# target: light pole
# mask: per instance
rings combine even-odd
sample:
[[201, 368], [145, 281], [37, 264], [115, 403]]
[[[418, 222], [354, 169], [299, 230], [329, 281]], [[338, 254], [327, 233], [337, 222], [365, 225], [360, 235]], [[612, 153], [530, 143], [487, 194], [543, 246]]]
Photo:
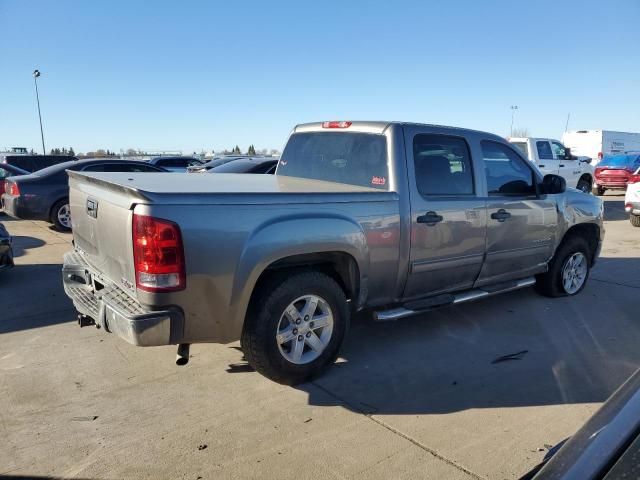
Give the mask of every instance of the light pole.
[[518, 108], [518, 106], [516, 105], [511, 105], [511, 107], [510, 107], [512, 112], [511, 119], [511, 124], [510, 135], [512, 138], [513, 134], [513, 129], [515, 112]]
[[38, 88], [37, 85], [37, 78], [41, 75], [40, 71], [36, 69], [33, 73], [36, 95], [38, 111], [39, 119], [41, 134], [42, 145], [43, 151], [43, 155], [46, 155], [46, 151], [45, 146], [43, 131], [41, 115], [39, 100]]

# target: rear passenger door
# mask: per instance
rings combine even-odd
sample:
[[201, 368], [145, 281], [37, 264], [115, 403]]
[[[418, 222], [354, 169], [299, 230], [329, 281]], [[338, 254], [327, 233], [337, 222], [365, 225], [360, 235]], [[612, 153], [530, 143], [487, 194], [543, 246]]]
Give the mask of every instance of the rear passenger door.
[[537, 166], [544, 175], [551, 174], [558, 174], [560, 162], [555, 158], [553, 152], [550, 142], [547, 140], [535, 140], [535, 146], [538, 158]]
[[487, 192], [487, 245], [486, 258], [476, 286], [523, 278], [544, 271], [546, 263], [552, 255], [558, 219], [555, 200], [544, 195], [539, 195], [537, 185], [540, 180], [529, 163], [509, 145], [494, 140], [481, 140], [480, 145], [483, 158]]
[[470, 147], [465, 137], [430, 132], [416, 127], [405, 127], [405, 139], [411, 208], [411, 235], [410, 268], [404, 296], [408, 300], [471, 287], [479, 274], [483, 261], [485, 249], [486, 218], [485, 199], [477, 197], [478, 187], [473, 169]]

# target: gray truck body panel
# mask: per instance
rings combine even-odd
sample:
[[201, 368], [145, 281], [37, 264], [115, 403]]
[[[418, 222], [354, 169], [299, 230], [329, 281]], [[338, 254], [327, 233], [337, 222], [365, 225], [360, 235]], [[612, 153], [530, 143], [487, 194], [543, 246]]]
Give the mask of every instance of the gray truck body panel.
[[[579, 224], [595, 224], [602, 239], [602, 201], [571, 189], [562, 194], [521, 197], [488, 196], [480, 143], [483, 139], [510, 146], [504, 139], [487, 133], [447, 127], [391, 122], [355, 122], [342, 133], [360, 132], [387, 137], [388, 177], [387, 190], [285, 176], [221, 174], [211, 175], [123, 173], [69, 173], [75, 252], [65, 259], [65, 287], [77, 307], [80, 303], [70, 290], [75, 284], [70, 272], [88, 271], [87, 290], [92, 291], [94, 279], [120, 292], [148, 317], [158, 310], [164, 326], [158, 336], [148, 335], [141, 345], [233, 341], [239, 339], [252, 294], [261, 276], [271, 269], [286, 266], [312, 265], [324, 262], [345, 264], [341, 270], [354, 309], [379, 308], [445, 293], [521, 279], [542, 272], [568, 229]], [[170, 220], [180, 226], [186, 263], [186, 289], [177, 292], [157, 293], [136, 290], [131, 226], [134, 213]], [[462, 197], [423, 197], [416, 188], [412, 143], [413, 136], [424, 133], [463, 138], [469, 146], [474, 172], [474, 194]], [[427, 211], [435, 211], [444, 218], [438, 225], [426, 225], [416, 220]], [[503, 223], [491, 219], [489, 214], [500, 209], [507, 209], [513, 216]], [[320, 123], [297, 126], [292, 133], [323, 131]], [[86, 214], [88, 200], [98, 204], [97, 218]], [[86, 315], [100, 310], [100, 301], [97, 307], [83, 307]], [[122, 305], [114, 308], [125, 316]], [[532, 169], [541, 183], [539, 171]]]

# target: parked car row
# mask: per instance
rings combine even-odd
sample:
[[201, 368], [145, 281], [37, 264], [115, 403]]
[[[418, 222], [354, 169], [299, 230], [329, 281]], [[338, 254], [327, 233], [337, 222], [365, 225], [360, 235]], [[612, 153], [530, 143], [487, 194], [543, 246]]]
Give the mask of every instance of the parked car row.
[[[270, 158], [240, 156], [236, 157], [224, 157], [206, 165], [192, 157], [158, 157], [148, 161], [140, 161], [105, 158], [78, 160], [69, 160], [70, 157], [55, 156], [56, 161], [63, 159], [68, 161], [56, 163], [31, 173], [10, 163], [0, 163], [0, 191], [2, 206], [6, 213], [16, 218], [48, 221], [61, 231], [71, 230], [71, 221], [68, 190], [68, 171], [98, 172], [185, 172], [187, 167], [203, 168], [204, 173], [253, 173], [258, 174], [274, 172], [277, 160]], [[23, 165], [32, 167], [53, 162], [50, 158], [38, 163], [43, 156], [34, 156]], [[14, 156], [7, 159], [13, 162], [17, 159], [24, 160], [25, 156]]]

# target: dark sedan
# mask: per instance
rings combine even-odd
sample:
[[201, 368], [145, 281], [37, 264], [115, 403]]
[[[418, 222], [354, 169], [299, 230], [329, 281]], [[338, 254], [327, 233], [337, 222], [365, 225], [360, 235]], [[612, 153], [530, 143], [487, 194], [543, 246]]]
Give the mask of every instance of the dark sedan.
[[0, 223], [0, 270], [2, 270], [13, 266], [12, 239], [3, 224]]
[[161, 167], [169, 171], [176, 172], [186, 172], [188, 167], [195, 166], [199, 166], [203, 164], [200, 160], [194, 157], [186, 156], [164, 156], [152, 158], [148, 163], [154, 165]]
[[271, 174], [275, 173], [278, 160], [271, 158], [241, 158], [214, 167], [207, 170], [207, 173], [242, 173], [265, 174]]
[[71, 226], [70, 211], [68, 201], [68, 177], [66, 171], [105, 172], [167, 172], [163, 168], [143, 162], [127, 160], [107, 159], [88, 159], [90, 160], [71, 161], [49, 167], [24, 176], [11, 177], [5, 181], [5, 192], [2, 196], [2, 204], [6, 213], [15, 218], [48, 221], [63, 231], [70, 230]]
[[4, 193], [5, 189], [4, 185], [7, 178], [15, 176], [24, 175], [28, 175], [30, 172], [15, 166], [8, 164], [0, 164], [0, 196]]

